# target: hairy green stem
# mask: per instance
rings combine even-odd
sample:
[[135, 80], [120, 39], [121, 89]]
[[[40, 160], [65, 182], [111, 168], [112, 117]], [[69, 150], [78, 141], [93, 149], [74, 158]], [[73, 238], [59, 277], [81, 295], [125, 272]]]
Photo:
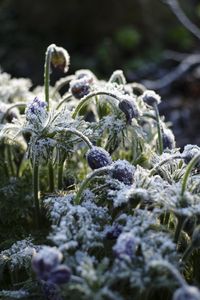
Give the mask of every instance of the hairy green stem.
[[94, 177], [98, 176], [103, 175], [109, 172], [111, 168], [110, 166], [105, 166], [107, 167], [103, 167], [95, 170], [86, 177], [82, 183], [74, 199], [74, 203], [75, 205], [79, 205], [81, 200], [81, 196], [83, 192], [86, 188], [88, 184]]
[[155, 166], [151, 171], [149, 175], [150, 176], [154, 175], [154, 174], [157, 170], [159, 168], [166, 163], [174, 159], [183, 159], [181, 155], [174, 155], [170, 157], [165, 159]]
[[181, 261], [187, 261], [187, 260], [191, 254], [193, 250], [193, 246], [191, 243], [186, 249], [184, 253], [183, 254], [182, 259], [181, 257]]
[[52, 96], [53, 98], [56, 94], [57, 93], [67, 84], [76, 77], [74, 76], [76, 75], [70, 75], [68, 76], [67, 76], [63, 78], [60, 79], [56, 84], [54, 88], [54, 91]]
[[90, 149], [94, 146], [93, 145], [89, 139], [82, 133], [79, 131], [75, 129], [71, 129], [67, 128], [65, 129], [61, 132], [66, 133], [68, 132], [74, 134], [78, 136], [87, 144]]
[[36, 163], [34, 163], [33, 166], [33, 189], [34, 203], [35, 213], [35, 217], [36, 227], [39, 228], [40, 222], [40, 212], [39, 197], [38, 192], [39, 194], [39, 165]]
[[157, 124], [158, 138], [159, 152], [160, 156], [163, 152], [163, 144], [162, 135], [162, 131], [160, 123], [160, 117], [158, 109], [157, 104], [154, 104], [154, 108], [156, 116]]
[[63, 172], [64, 162], [63, 162], [59, 164], [58, 167], [58, 190], [62, 190], [63, 186]]
[[67, 100], [70, 100], [72, 96], [72, 95], [70, 92], [67, 96], [62, 99], [61, 100], [58, 104], [56, 108], [57, 111], [63, 104], [64, 103], [69, 101]]
[[21, 107], [26, 107], [27, 104], [25, 103], [16, 103], [14, 104], [7, 108], [7, 109], [3, 115], [1, 121], [2, 124], [3, 122], [6, 118], [10, 110], [14, 109], [12, 108]]
[[170, 271], [170, 272], [182, 287], [184, 287], [188, 285], [184, 278], [183, 278], [179, 272], [173, 265], [166, 261], [152, 261], [151, 264], [152, 267], [161, 267], [162, 269], [165, 268], [169, 271]]
[[15, 177], [16, 174], [15, 169], [13, 158], [11, 147], [10, 145], [7, 145], [7, 155], [9, 167], [11, 172], [11, 176]]
[[187, 186], [187, 182], [190, 174], [193, 168], [198, 162], [200, 159], [200, 154], [197, 154], [189, 163], [186, 169], [185, 173], [183, 177], [181, 191], [181, 196], [183, 197], [184, 194]]
[[[100, 92], [95, 92], [91, 93], [87, 96], [84, 97], [78, 104], [72, 114], [72, 118], [75, 118], [79, 112], [82, 107], [90, 100], [94, 97], [98, 96], [99, 95], [103, 95], [114, 98], [114, 99], [118, 101], [122, 100], [113, 93], [109, 92], [105, 92], [99, 91]], [[115, 107], [114, 104], [107, 99], [114, 108], [115, 109], [116, 109], [116, 105]]]
[[48, 166], [49, 172], [49, 192], [52, 192], [50, 193], [54, 192], [55, 185], [54, 184], [54, 171], [53, 166], [51, 162], [50, 161]]
[[179, 215], [178, 220], [175, 231], [174, 238], [174, 242], [177, 244], [179, 240], [180, 235], [185, 221], [185, 217], [180, 216]]

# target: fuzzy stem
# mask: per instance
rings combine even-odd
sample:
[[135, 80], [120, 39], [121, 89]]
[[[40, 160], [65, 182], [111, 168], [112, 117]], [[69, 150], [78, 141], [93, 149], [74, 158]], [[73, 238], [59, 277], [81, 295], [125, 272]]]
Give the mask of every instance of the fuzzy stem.
[[69, 94], [60, 101], [57, 106], [56, 109], [57, 110], [62, 106], [64, 102], [68, 102], [68, 100], [70, 100], [72, 96], [71, 92], [70, 94]]
[[[75, 118], [82, 107], [91, 99], [96, 96], [101, 95], [105, 95], [109, 97], [111, 97], [118, 101], [120, 101], [120, 98], [118, 97], [114, 94], [109, 92], [105, 92], [99, 91], [100, 92], [95, 92], [91, 93], [87, 96], [84, 97], [78, 104], [72, 114], [72, 118]], [[116, 110], [116, 106], [111, 102], [110, 103]], [[109, 101], [108, 98], [107, 101]]]
[[51, 162], [50, 161], [48, 166], [49, 170], [49, 192], [53, 193], [51, 192], [53, 192], [55, 187], [54, 182], [54, 171], [53, 166]]
[[9, 111], [14, 108], [19, 107], [26, 107], [27, 104], [25, 103], [16, 103], [14, 104], [7, 108], [7, 109], [3, 115], [1, 121], [2, 124], [3, 122], [7, 116]]
[[158, 139], [159, 150], [159, 154], [162, 154], [163, 152], [163, 143], [162, 136], [162, 132], [160, 124], [160, 117], [158, 109], [157, 104], [154, 104], [154, 108], [156, 116], [157, 123]]
[[183, 159], [181, 155], [176, 155], [172, 156], [168, 158], [165, 159], [155, 166], [151, 171], [149, 175], [150, 176], [154, 175], [154, 174], [157, 170], [157, 169], [166, 163], [174, 159]]
[[40, 213], [39, 196], [38, 197], [39, 189], [39, 165], [36, 163], [34, 163], [33, 166], [33, 189], [34, 201], [35, 213], [35, 217], [36, 227], [39, 228], [40, 218]]
[[58, 190], [61, 190], [63, 186], [63, 170], [64, 162], [63, 162], [59, 164], [58, 167]]
[[109, 80], [109, 82], [114, 83], [112, 82], [117, 82], [122, 85], [125, 85], [126, 84], [126, 80], [124, 76], [123, 71], [119, 70], [115, 70], [117, 71], [114, 71]]
[[90, 149], [94, 146], [93, 145], [89, 139], [82, 133], [79, 131], [75, 129], [69, 129], [67, 128], [63, 130], [63, 133], [67, 133], [68, 132], [74, 134], [78, 136], [87, 144]]
[[189, 163], [186, 169], [185, 173], [183, 177], [181, 191], [181, 196], [183, 197], [184, 194], [187, 186], [187, 182], [190, 174], [193, 168], [200, 159], [200, 154], [197, 154]]
[[187, 283], [178, 271], [173, 265], [166, 261], [154, 261], [150, 264], [154, 267], [158, 266], [168, 269], [170, 272], [182, 287], [186, 287], [188, 285]]
[[109, 172], [111, 168], [110, 166], [105, 166], [107, 167], [104, 167], [94, 170], [92, 173], [88, 174], [84, 181], [82, 183], [74, 199], [74, 203], [75, 205], [79, 205], [80, 204], [81, 196], [83, 192], [86, 188], [86, 187], [88, 184], [94, 177], [102, 175]]
[[178, 243], [181, 231], [183, 227], [185, 219], [185, 217], [178, 217], [178, 220], [175, 232], [174, 238], [174, 242], [177, 243]]
[[7, 145], [7, 156], [10, 169], [11, 173], [11, 176], [15, 177], [15, 172], [16, 174], [15, 169], [14, 162], [13, 160], [11, 146], [9, 145]]
[[191, 243], [186, 249], [184, 253], [183, 254], [182, 259], [181, 257], [181, 261], [186, 261], [189, 257], [193, 250], [193, 246]]
[[57, 93], [67, 84], [76, 77], [74, 76], [76, 75], [68, 75], [70, 76], [66, 76], [66, 77], [59, 80], [56, 84], [54, 88], [54, 91], [52, 96], [53, 98], [56, 94]]
[[44, 79], [45, 95], [45, 100], [47, 103], [47, 111], [49, 111], [49, 93], [50, 77], [51, 60], [52, 55], [52, 51], [55, 45], [53, 44], [51, 44], [47, 49], [45, 58], [44, 73]]

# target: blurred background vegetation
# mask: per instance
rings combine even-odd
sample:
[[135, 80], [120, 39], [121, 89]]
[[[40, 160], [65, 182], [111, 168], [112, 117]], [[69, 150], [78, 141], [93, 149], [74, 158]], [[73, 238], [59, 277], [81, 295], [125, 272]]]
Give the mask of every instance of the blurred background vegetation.
[[[44, 54], [47, 46], [52, 43], [65, 47], [71, 55], [71, 61], [70, 74], [80, 68], [90, 68], [101, 78], [108, 78], [115, 69], [123, 69], [128, 80], [146, 83], [147, 87], [157, 90], [163, 98], [163, 103], [159, 109], [173, 125], [179, 146], [189, 143], [200, 144], [200, 61], [176, 78], [163, 86], [156, 85], [157, 81], [175, 69], [185, 57], [183, 54], [198, 53], [200, 41], [189, 32], [179, 21], [165, 2], [161, 0], [70, 0], [0, 0], [0, 65], [3, 70], [16, 77], [30, 77], [35, 85], [42, 84], [43, 74]], [[200, 0], [179, 0], [180, 4], [185, 13], [196, 25], [200, 27]]]

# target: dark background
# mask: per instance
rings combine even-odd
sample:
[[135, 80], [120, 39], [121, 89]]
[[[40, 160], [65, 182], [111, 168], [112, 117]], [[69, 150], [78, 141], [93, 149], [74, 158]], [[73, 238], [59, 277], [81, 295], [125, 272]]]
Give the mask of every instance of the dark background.
[[[67, 49], [71, 56], [70, 74], [80, 68], [90, 68], [101, 78], [108, 78], [115, 69], [123, 69], [128, 80], [142, 82], [146, 80], [156, 80], [161, 78], [176, 67], [181, 62], [173, 58], [173, 53], [170, 58], [166, 50], [171, 50], [181, 53], [198, 53], [200, 41], [181, 25], [168, 6], [161, 0], [75, 0], [0, 0], [0, 64], [3, 70], [16, 77], [28, 77], [32, 79], [34, 85], [43, 83], [43, 75], [44, 53], [49, 44], [54, 43]], [[196, 66], [190, 68], [170, 84], [160, 89], [153, 86], [163, 97], [163, 103], [160, 108], [161, 113], [165, 114], [166, 118], [174, 124], [174, 130], [179, 146], [189, 143], [195, 143], [200, 145], [200, 68]], [[186, 14], [195, 24], [200, 26], [200, 0], [180, 0], [180, 4]]]

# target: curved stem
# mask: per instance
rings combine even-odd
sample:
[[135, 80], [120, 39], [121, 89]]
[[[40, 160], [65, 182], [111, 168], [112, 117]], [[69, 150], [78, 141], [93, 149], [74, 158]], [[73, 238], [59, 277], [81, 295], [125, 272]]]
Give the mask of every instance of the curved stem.
[[35, 215], [36, 227], [39, 228], [40, 217], [40, 213], [39, 198], [38, 194], [39, 192], [39, 165], [36, 163], [34, 163], [33, 166], [33, 191], [34, 201]]
[[188, 285], [184, 278], [181, 275], [178, 271], [173, 265], [166, 261], [153, 261], [151, 264], [151, 266], [155, 267], [158, 266], [163, 267], [169, 270], [170, 272], [179, 283], [182, 287], [184, 287]]
[[185, 221], [185, 217], [180, 216], [179, 215], [178, 220], [176, 228], [174, 238], [174, 242], [177, 244], [178, 243], [181, 232], [182, 229]]
[[25, 103], [16, 103], [14, 104], [7, 108], [7, 109], [3, 115], [1, 121], [2, 124], [3, 122], [7, 116], [9, 111], [14, 108], [17, 107], [26, 107], [27, 104]]
[[52, 95], [53, 98], [56, 94], [57, 93], [67, 84], [76, 77], [74, 76], [76, 75], [71, 75], [67, 76], [63, 78], [60, 79], [56, 84], [54, 88], [54, 91]]
[[[98, 92], [91, 93], [87, 96], [86, 96], [80, 101], [72, 114], [72, 118], [75, 118], [80, 110], [88, 101], [94, 97], [99, 95], [103, 95], [111, 97], [118, 101], [122, 100], [114, 94], [109, 92], [104, 92], [100, 91]], [[115, 107], [111, 101], [110, 103], [116, 110], [116, 105]]]
[[122, 70], [117, 70], [115, 71], [114, 71], [109, 80], [110, 83], [119, 81], [118, 82], [118, 83], [124, 85], [126, 84], [126, 80]]
[[184, 194], [187, 186], [187, 182], [190, 174], [193, 168], [197, 163], [200, 159], [200, 154], [197, 154], [189, 163], [186, 169], [185, 173], [183, 177], [181, 191], [181, 196], [183, 197]]
[[186, 248], [185, 252], [184, 252], [182, 257], [180, 261], [186, 261], [189, 257], [191, 254], [193, 250], [193, 245], [191, 244]]
[[66, 133], [68, 132], [74, 134], [78, 136], [87, 144], [90, 149], [94, 146], [93, 145], [89, 139], [82, 133], [79, 131], [75, 129], [69, 129], [67, 128], [62, 131], [62, 132]]
[[165, 159], [155, 166], [151, 171], [149, 175], [150, 176], [154, 175], [154, 174], [157, 170], [159, 168], [166, 163], [174, 159], [183, 159], [181, 155], [176, 155], [172, 156], [168, 158]]
[[45, 95], [45, 100], [47, 103], [47, 111], [49, 111], [49, 91], [50, 77], [50, 73], [51, 61], [52, 51], [55, 46], [54, 44], [51, 44], [47, 49], [45, 57], [44, 74], [44, 79]]
[[69, 94], [59, 102], [56, 108], [57, 111], [61, 106], [62, 106], [64, 102], [68, 102], [68, 100], [70, 100], [72, 96], [71, 92], [70, 94]]
[[162, 154], [163, 152], [163, 147], [162, 132], [160, 122], [160, 118], [158, 109], [157, 104], [154, 104], [154, 108], [156, 116], [157, 124], [158, 138], [159, 150], [159, 154]]
[[108, 167], [103, 167], [95, 170], [91, 173], [89, 174], [88, 175], [82, 183], [74, 199], [74, 203], [75, 205], [79, 205], [80, 204], [81, 196], [83, 192], [88, 184], [93, 178], [97, 176], [102, 175], [109, 172], [111, 168], [109, 165], [109, 167], [107, 166]]

